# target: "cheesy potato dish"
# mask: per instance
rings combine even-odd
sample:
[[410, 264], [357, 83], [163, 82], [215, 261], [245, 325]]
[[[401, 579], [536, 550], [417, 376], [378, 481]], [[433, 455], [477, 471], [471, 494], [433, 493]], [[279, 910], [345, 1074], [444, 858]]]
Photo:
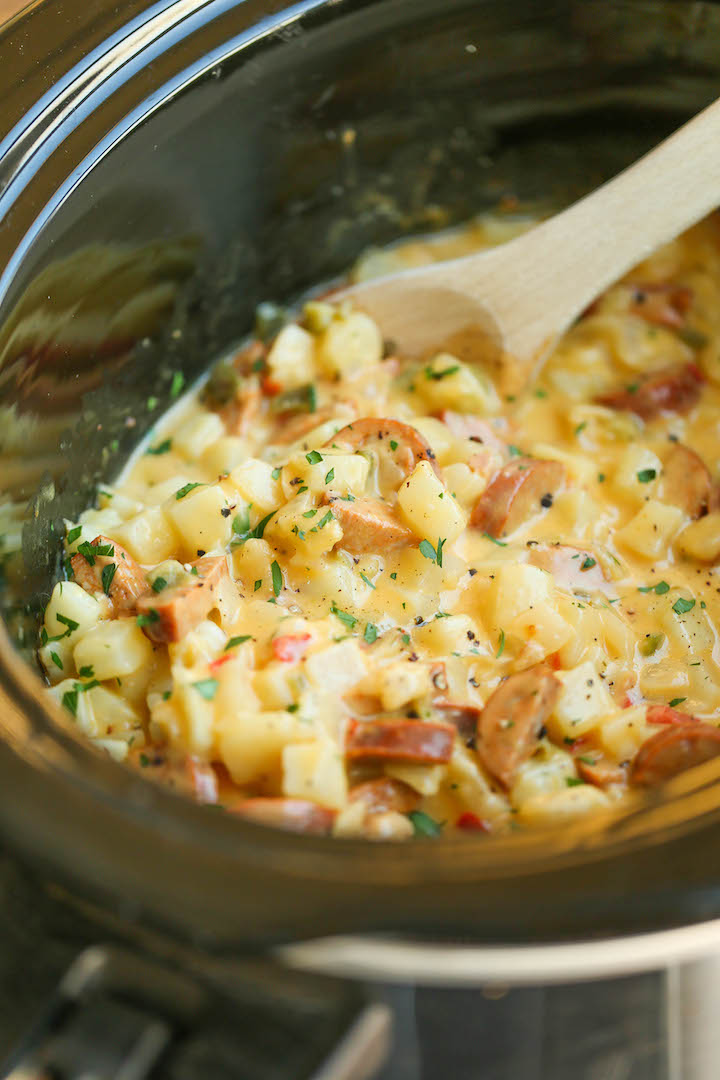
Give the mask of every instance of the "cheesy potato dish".
[[[503, 394], [493, 371], [442, 352], [419, 358], [400, 355], [368, 316], [329, 296], [309, 301], [293, 321], [276, 322], [265, 309], [261, 335], [218, 364], [204, 383], [178, 401], [116, 481], [99, 489], [96, 506], [66, 525], [66, 580], [58, 581], [45, 612], [39, 655], [52, 694], [72, 723], [104, 749], [206, 802], [264, 823], [307, 832], [397, 839], [458, 828], [494, 833], [614, 810], [641, 792], [720, 753], [720, 580], [720, 491], [714, 473], [720, 450], [720, 227], [713, 217], [658, 252], [597, 300], [560, 342], [537, 382], [515, 395]], [[499, 218], [484, 219], [465, 232], [368, 257], [361, 274], [428, 261], [503, 239], [522, 226]]]

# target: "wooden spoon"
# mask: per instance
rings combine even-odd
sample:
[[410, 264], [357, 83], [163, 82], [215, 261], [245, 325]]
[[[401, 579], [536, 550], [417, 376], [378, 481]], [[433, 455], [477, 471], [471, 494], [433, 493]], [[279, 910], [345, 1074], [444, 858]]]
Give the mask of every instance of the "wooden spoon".
[[639, 161], [583, 199], [519, 237], [490, 250], [361, 283], [342, 293], [377, 321], [384, 335], [410, 356], [442, 347], [457, 354], [500, 363], [511, 384], [518, 387], [534, 375], [560, 336], [597, 295], [661, 245], [668, 242], [720, 204], [720, 101], [713, 103]]

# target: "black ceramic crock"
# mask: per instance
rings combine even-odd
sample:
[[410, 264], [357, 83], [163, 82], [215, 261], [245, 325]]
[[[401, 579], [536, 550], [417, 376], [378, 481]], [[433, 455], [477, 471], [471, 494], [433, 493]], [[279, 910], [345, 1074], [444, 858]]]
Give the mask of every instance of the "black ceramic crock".
[[35, 617], [56, 575], [62, 521], [90, 503], [96, 478], [113, 474], [170, 399], [178, 371], [189, 381], [249, 329], [259, 300], [286, 300], [341, 273], [365, 247], [459, 221], [507, 196], [559, 206], [621, 168], [720, 93], [720, 5], [663, 0], [316, 0], [287, 5], [271, 0], [132, 0], [121, 6], [40, 0], [7, 25], [0, 37], [0, 506], [13, 502], [18, 527], [5, 533], [0, 654], [0, 834], [39, 873], [120, 917], [211, 948], [235, 949], [341, 934], [381, 933], [411, 940], [506, 946], [604, 938], [703, 923], [720, 916], [720, 788], [710, 771], [597, 833], [580, 825], [532, 836], [448, 838], [400, 845], [296, 836], [265, 829], [183, 800], [102, 756], [55, 722], [32, 657]]

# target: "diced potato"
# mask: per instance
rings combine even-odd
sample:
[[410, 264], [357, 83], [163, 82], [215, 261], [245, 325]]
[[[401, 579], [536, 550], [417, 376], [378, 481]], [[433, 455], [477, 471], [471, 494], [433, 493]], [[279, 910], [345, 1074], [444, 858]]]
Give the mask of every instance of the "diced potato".
[[624, 450], [614, 474], [612, 482], [615, 489], [624, 496], [640, 503], [655, 492], [662, 470], [662, 463], [659, 457], [647, 447], [635, 442]]
[[168, 644], [168, 651], [171, 664], [180, 664], [187, 668], [192, 668], [206, 663], [218, 657], [222, 652], [227, 641], [227, 636], [221, 628], [209, 620], [203, 620], [196, 628], [182, 638], [179, 642]]
[[312, 382], [315, 377], [315, 343], [312, 335], [296, 324], [290, 322], [278, 333], [269, 352], [267, 360], [270, 375], [285, 390], [297, 388]]
[[179, 545], [178, 536], [172, 523], [159, 506], [153, 506], [141, 512], [113, 530], [110, 536], [127, 549], [131, 556], [139, 562], [145, 564], [153, 564], [172, 557], [177, 553]]
[[559, 825], [566, 821], [592, 813], [611, 808], [611, 803], [607, 794], [591, 784], [583, 784], [560, 791], [538, 795], [519, 806], [518, 820], [524, 823], [535, 825]]
[[[79, 521], [84, 533], [68, 546], [68, 550], [76, 550], [78, 544], [83, 542], [83, 536], [87, 535], [91, 541], [98, 535], [105, 534], [122, 522], [123, 517], [115, 507], [111, 506], [105, 509], [97, 510], [87, 510], [80, 515]], [[142, 509], [141, 505], [138, 509]]]
[[289, 499], [296, 495], [299, 487], [306, 486], [310, 493], [318, 495], [330, 490], [344, 494], [348, 492], [358, 497], [364, 494], [370, 466], [367, 458], [360, 454], [345, 453], [328, 448], [322, 450], [320, 462], [309, 461], [306, 453], [294, 455], [284, 467], [282, 471], [282, 488], [285, 498]]
[[253, 506], [256, 510], [264, 515], [279, 506], [283, 499], [282, 489], [279, 481], [273, 478], [273, 467], [266, 462], [253, 458], [249, 458], [232, 470], [229, 479], [229, 483], [236, 488], [245, 501]]
[[210, 755], [215, 743], [215, 729], [216, 707], [214, 700], [207, 700], [192, 682], [202, 682], [204, 676], [198, 671], [196, 679], [186, 672], [184, 681], [177, 680], [173, 696], [178, 708], [179, 728], [173, 740], [189, 753], [205, 757]]
[[613, 610], [604, 610], [598, 613], [603, 629], [603, 636], [609, 655], [614, 658], [618, 658], [629, 661], [633, 659], [636, 639], [635, 634], [631, 626], [623, 619], [618, 611]]
[[608, 715], [597, 728], [601, 744], [610, 757], [619, 763], [631, 761], [643, 743], [660, 729], [657, 725], [649, 725], [646, 720], [647, 706], [643, 704], [629, 707]]
[[420, 794], [426, 796], [431, 796], [437, 794], [441, 783], [445, 777], [447, 769], [445, 764], [428, 765], [398, 762], [385, 764], [384, 769], [385, 774], [403, 782], [407, 784]]
[[[98, 493], [98, 501], [101, 508], [100, 513], [111, 510], [113, 518], [112, 525], [133, 516], [143, 510], [143, 503], [123, 493], [105, 485]], [[103, 523], [98, 528], [95, 535], [104, 534], [108, 526]], [[80, 537], [75, 543], [83, 542]]]
[[435, 546], [440, 538], [451, 544], [464, 530], [467, 522], [464, 512], [437, 476], [429, 462], [422, 460], [415, 467], [409, 478], [402, 484], [398, 493], [398, 505], [402, 515], [407, 523], [420, 538], [429, 539]]
[[574, 627], [561, 616], [549, 603], [541, 601], [515, 617], [507, 626], [507, 631], [510, 635], [519, 637], [535, 647], [534, 663], [562, 648], [575, 634]]
[[495, 600], [494, 607], [494, 625], [502, 627], [511, 622], [521, 614], [541, 603], [546, 607], [552, 596], [552, 577], [546, 572], [529, 564], [519, 563], [509, 563], [499, 567], [495, 574], [494, 587]]
[[671, 642], [693, 654], [693, 659], [714, 659], [716, 652], [716, 636], [708, 618], [707, 612], [696, 600], [689, 611], [675, 611], [675, 605], [680, 601], [689, 603], [694, 599], [689, 589], [671, 589], [656, 605], [660, 615], [661, 624]]
[[347, 803], [348, 787], [344, 763], [337, 746], [332, 740], [324, 739], [303, 744], [285, 747], [282, 753], [283, 781], [283, 794], [289, 797], [306, 798], [331, 808], [340, 809]]
[[39, 660], [51, 684], [55, 684], [75, 674], [75, 668], [73, 654], [74, 645], [68, 637], [61, 640], [49, 643], [41, 647], [38, 651]]
[[144, 495], [145, 503], [150, 506], [159, 506], [167, 500], [174, 497], [178, 491], [190, 484], [199, 481], [196, 475], [190, 476], [186, 473], [177, 473], [173, 471], [171, 475], [166, 475], [147, 488]]
[[243, 593], [247, 596], [252, 595], [255, 590], [255, 584], [258, 580], [261, 584], [258, 588], [269, 589], [271, 578], [271, 565], [274, 558], [274, 554], [267, 540], [252, 538], [234, 549], [232, 553], [233, 575], [241, 584]]
[[101, 680], [113, 679], [131, 674], [141, 668], [149, 667], [153, 657], [153, 647], [133, 618], [123, 618], [111, 621], [105, 621], [86, 632], [74, 648], [74, 656], [75, 664], [78, 671], [85, 667], [89, 667], [93, 670], [94, 678]]
[[335, 643], [310, 655], [304, 663], [308, 677], [320, 690], [341, 694], [348, 690], [363, 678], [367, 673], [366, 661], [357, 643], [350, 639]]
[[470, 643], [476, 644], [485, 638], [484, 632], [479, 629], [477, 623], [467, 614], [458, 614], [440, 618], [434, 618], [429, 622], [415, 630], [414, 637], [418, 644], [433, 654], [439, 656], [444, 656], [455, 651], [465, 650]]
[[[67, 635], [62, 642], [75, 642], [108, 615], [109, 607], [105, 598], [98, 598], [88, 593], [73, 581], [56, 583], [45, 611], [44, 625], [49, 636]], [[77, 627], [71, 630], [66, 623], [60, 622], [59, 615], [73, 623], [78, 623]]]
[[644, 696], [650, 699], [670, 700], [678, 696], [688, 696], [690, 682], [688, 672], [683, 668], [679, 667], [676, 660], [666, 659], [646, 666], [641, 670], [639, 678], [640, 688]]
[[562, 735], [573, 739], [595, 728], [601, 719], [615, 710], [615, 704], [603, 681], [592, 663], [584, 662], [572, 670], [557, 672], [557, 677], [561, 684], [561, 688], [553, 710], [554, 725]]
[[446, 487], [464, 510], [469, 514], [478, 498], [487, 487], [487, 476], [474, 471], [467, 465], [463, 463], [455, 463], [445, 466], [443, 471]]
[[421, 696], [429, 690], [430, 686], [428, 669], [425, 665], [404, 660], [399, 660], [380, 669], [377, 675], [377, 689], [384, 709], [392, 711], [400, 708], [416, 698]]
[[555, 747], [543, 739], [539, 752], [518, 768], [511, 792], [511, 801], [515, 806], [519, 806], [538, 796], [554, 792], [564, 791], [567, 787], [567, 779], [576, 777], [576, 769], [571, 756], [566, 751]]
[[65, 719], [73, 721], [81, 732], [90, 737], [96, 737], [101, 733], [87, 692], [78, 691], [79, 683], [73, 679], [65, 679], [49, 689], [48, 693], [59, 705], [63, 705], [63, 697], [67, 701], [72, 700], [74, 704], [74, 711], [64, 706], [63, 713]]
[[377, 324], [368, 316], [361, 312], [352, 312], [347, 316], [334, 319], [322, 336], [319, 343], [318, 365], [325, 374], [330, 375], [351, 376], [355, 371], [364, 370], [381, 362], [383, 352], [383, 338]]
[[271, 709], [284, 709], [295, 703], [305, 680], [292, 665], [277, 661], [269, 663], [253, 674], [253, 687], [264, 708]]
[[692, 558], [704, 563], [716, 563], [720, 555], [720, 511], [714, 511], [699, 519], [692, 522], [683, 529], [676, 542], [680, 549]]
[[456, 740], [453, 750], [451, 761], [447, 764], [447, 778], [457, 796], [469, 810], [481, 818], [493, 821], [502, 821], [508, 817], [508, 806], [505, 797], [495, 791], [478, 760], [477, 754], [466, 747]]
[[84, 692], [82, 696], [89, 702], [95, 717], [97, 729], [102, 736], [134, 742], [134, 737], [141, 729], [141, 717], [121, 693], [110, 690], [102, 686], [97, 686], [88, 691]]
[[201, 464], [214, 474], [219, 476], [229, 473], [249, 456], [249, 446], [246, 440], [237, 436], [223, 436], [208, 446], [204, 451], [201, 457]]
[[615, 540], [637, 553], [649, 559], [657, 558], [666, 550], [687, 520], [686, 516], [680, 508], [652, 499], [645, 503], [638, 513], [622, 528], [615, 533]]
[[110, 738], [101, 738], [95, 740], [95, 745], [99, 748], [105, 750], [116, 762], [122, 762], [127, 758], [129, 749], [128, 743], [120, 739]]
[[219, 440], [225, 433], [225, 428], [222, 420], [218, 413], [202, 410], [179, 426], [173, 433], [172, 442], [172, 448], [191, 461], [197, 461], [206, 449]]
[[228, 498], [219, 484], [200, 486], [180, 498], [172, 497], [163, 506], [166, 515], [181, 538], [183, 554], [188, 558], [196, 558], [199, 552], [211, 552], [221, 550], [229, 544], [232, 533], [232, 514], [226, 516], [223, 512], [229, 509]]
[[294, 714], [279, 710], [265, 712], [247, 711], [237, 707], [233, 710], [218, 710], [217, 737], [220, 757], [236, 783], [241, 784], [277, 778], [280, 774], [283, 752], [288, 744], [312, 737], [314, 731], [308, 726], [303, 726]]
[[457, 460], [458, 444], [459, 440], [454, 437], [447, 426], [442, 421], [430, 416], [421, 416], [412, 418], [412, 425], [427, 441], [431, 447], [439, 464], [443, 466], [452, 461]]
[[481, 416], [492, 415], [500, 410], [500, 400], [493, 384], [489, 377], [478, 369], [469, 367], [450, 354], [440, 353], [431, 360], [423, 373], [419, 374], [415, 381], [415, 388], [434, 410], [448, 408]]

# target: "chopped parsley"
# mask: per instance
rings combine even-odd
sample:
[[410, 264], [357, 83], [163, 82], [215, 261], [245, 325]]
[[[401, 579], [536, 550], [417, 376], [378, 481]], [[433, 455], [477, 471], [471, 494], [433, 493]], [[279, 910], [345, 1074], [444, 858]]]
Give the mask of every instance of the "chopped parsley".
[[679, 697], [672, 699], [669, 703], [670, 708], [674, 708], [679, 705], [686, 701], [688, 699], [685, 697]]
[[332, 467], [325, 476], [324, 481], [325, 485], [331, 483], [335, 476], [335, 471]]
[[422, 554], [431, 561], [435, 563], [440, 567], [443, 565], [442, 558], [443, 547], [446, 542], [446, 539], [438, 539], [437, 549], [425, 538], [419, 545], [419, 549]]
[[331, 510], [329, 510], [320, 521], [318, 524], [311, 529], [311, 532], [315, 533], [326, 526], [333, 518], [333, 514]]
[[254, 591], [258, 591], [262, 586], [262, 579], [256, 579], [254, 583]]
[[322, 455], [316, 450], [313, 450], [305, 455], [306, 459], [309, 464], [317, 464], [323, 461]]
[[79, 670], [79, 676], [83, 678], [94, 679], [94, 667], [91, 665], [83, 665]]
[[113, 562], [107, 564], [102, 568], [101, 575], [102, 586], [106, 595], [109, 595], [111, 585], [117, 569], [117, 565]]
[[520, 448], [515, 445], [509, 444], [508, 449], [511, 455], [511, 456], [515, 457], [519, 456], [523, 456], [523, 452]]
[[371, 644], [375, 642], [378, 636], [378, 631], [376, 626], [372, 623], [367, 623], [364, 630], [363, 636], [365, 643]]
[[161, 455], [169, 452], [172, 446], [172, 440], [168, 438], [156, 446], [148, 447], [146, 453], [150, 455]]
[[190, 482], [179, 489], [175, 494], [176, 500], [180, 500], [193, 490], [203, 485], [198, 482]]
[[236, 515], [232, 528], [238, 538], [232, 542], [235, 546], [244, 543], [249, 539], [262, 539], [266, 526], [277, 511], [272, 511], [262, 519], [252, 528], [249, 527], [249, 512], [246, 510], [241, 514]]
[[277, 560], [274, 560], [271, 565], [272, 585], [274, 596], [277, 597], [281, 591], [283, 586], [282, 572]]
[[105, 556], [113, 557], [114, 553], [114, 546], [111, 544], [100, 544], [96, 545], [86, 541], [78, 545], [77, 552], [83, 555], [90, 566], [94, 566], [96, 557]]
[[57, 621], [68, 628], [66, 633], [61, 636], [68, 636], [79, 628], [79, 623], [59, 613], [56, 616]]
[[443, 823], [438, 822], [423, 811], [417, 810], [408, 812], [407, 816], [412, 823], [415, 836], [428, 837], [436, 837], [442, 833]]
[[669, 591], [670, 585], [663, 580], [656, 584], [657, 585], [642, 587], [638, 587], [638, 591], [642, 593], [647, 593], [654, 592], [658, 595], [663, 595]]
[[682, 597], [679, 597], [672, 606], [672, 610], [679, 615], [687, 613], [693, 609], [696, 603], [695, 599], [686, 599]]
[[579, 423], [574, 430], [574, 434], [576, 437], [580, 435], [587, 426], [587, 421], [582, 421], [584, 422]]
[[395, 440], [391, 439], [390, 441], [390, 445], [391, 449], [393, 452], [397, 450], [398, 446], [398, 442]]
[[272, 470], [271, 475], [273, 480], [279, 480], [281, 473], [281, 467], [277, 467]]
[[168, 583], [166, 579], [161, 576], [157, 576], [152, 583], [152, 588], [154, 592], [158, 593], [162, 591], [167, 587]]
[[155, 622], [159, 621], [160, 617], [158, 613], [155, 609], [151, 609], [148, 613], [139, 614], [136, 618], [136, 622], [138, 626], [143, 627], [154, 624]]
[[596, 560], [588, 555], [584, 560], [580, 567], [581, 571], [586, 571], [592, 569], [596, 564]]
[[305, 512], [304, 511], [302, 516], [305, 518], [312, 518], [318, 513], [317, 509], [312, 509], [310, 510]]
[[57, 667], [62, 671], [64, 666], [62, 661], [56, 652], [52, 651], [51, 650], [50, 655], [51, 659], [55, 665]]
[[360, 577], [370, 588], [375, 589], [376, 587], [370, 579], [362, 572], [360, 572]]
[[647, 483], [655, 479], [657, 475], [657, 471], [651, 467], [637, 472], [637, 479], [639, 483]]
[[78, 525], [71, 529], [67, 534], [66, 540], [68, 544], [72, 544], [81, 534], [82, 530], [82, 527]]
[[483, 536], [490, 541], [498, 546], [508, 546], [507, 542], [502, 541], [492, 536], [488, 533], [484, 531]]
[[505, 633], [503, 629], [501, 629], [500, 632], [497, 652], [496, 653], [496, 658], [500, 658], [504, 652], [505, 644]]
[[566, 787], [572, 787], [579, 786], [584, 784], [583, 780], [577, 777], [566, 777]]
[[207, 678], [191, 683], [195, 690], [207, 701], [212, 701], [216, 694], [219, 684], [218, 680], [214, 678]]
[[252, 636], [248, 634], [232, 637], [226, 644], [223, 651], [225, 652], [250, 640]]
[[331, 604], [331, 613], [334, 615], [350, 629], [353, 629], [358, 620], [353, 615], [338, 608], [334, 601]]
[[184, 387], [185, 383], [185, 378], [182, 372], [176, 370], [173, 374], [170, 390], [170, 395], [171, 399], [176, 398], [180, 393]]
[[425, 375], [428, 380], [440, 380], [448, 376], [450, 376], [460, 371], [460, 364], [455, 364], [439, 371], [434, 371], [431, 367], [427, 366], [425, 369]]

